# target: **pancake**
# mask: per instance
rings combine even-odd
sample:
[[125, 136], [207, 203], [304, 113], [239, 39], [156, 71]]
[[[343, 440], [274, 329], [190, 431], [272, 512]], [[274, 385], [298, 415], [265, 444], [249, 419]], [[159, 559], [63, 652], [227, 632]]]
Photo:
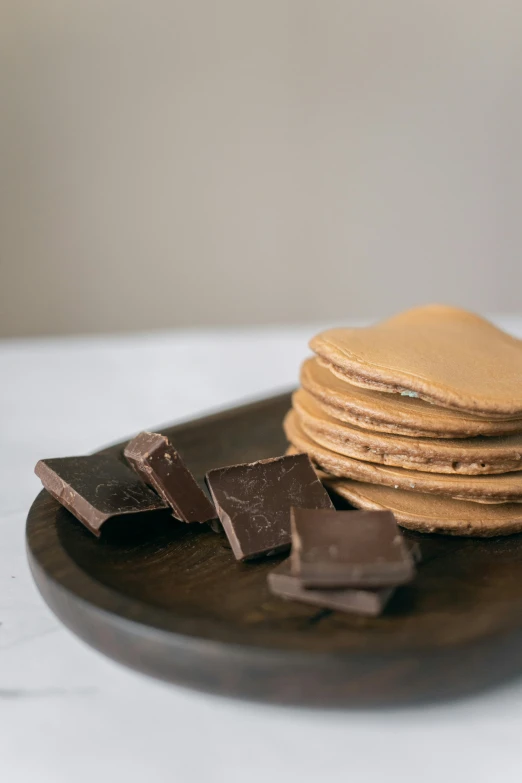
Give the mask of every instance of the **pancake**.
[[522, 470], [522, 434], [493, 438], [445, 439], [415, 438], [379, 433], [337, 421], [322, 410], [313, 397], [302, 389], [293, 394], [293, 406], [303, 431], [315, 442], [335, 452], [364, 461], [435, 473], [474, 475], [495, 474]]
[[522, 419], [501, 420], [473, 417], [461, 411], [442, 408], [418, 398], [411, 398], [397, 394], [391, 394], [356, 386], [341, 379], [321, 364], [317, 358], [310, 358], [303, 363], [300, 378], [302, 387], [315, 397], [327, 413], [336, 419], [368, 429], [413, 437], [456, 438], [474, 437], [479, 435], [495, 436], [522, 431]]
[[395, 490], [388, 487], [345, 480], [327, 480], [325, 485], [358, 508], [369, 510], [392, 510], [399, 524], [404, 527], [424, 533], [437, 533], [459, 536], [487, 537], [514, 534], [522, 531], [522, 505], [514, 503], [491, 505], [484, 505], [432, 495]]
[[284, 428], [286, 436], [290, 443], [300, 451], [308, 453], [311, 458], [320, 468], [337, 477], [354, 479], [358, 481], [374, 483], [408, 491], [414, 491], [485, 503], [522, 502], [522, 471], [497, 475], [475, 476], [436, 474], [367, 462], [339, 454], [316, 443], [303, 430], [299, 423], [296, 413], [292, 409], [284, 419]]
[[510, 336], [479, 316], [460, 309], [439, 305], [432, 305], [408, 311], [372, 327], [329, 329], [312, 339], [310, 346], [335, 374], [352, 384], [367, 388], [417, 397], [437, 405], [491, 418], [497, 416], [512, 418], [522, 418], [522, 342]]

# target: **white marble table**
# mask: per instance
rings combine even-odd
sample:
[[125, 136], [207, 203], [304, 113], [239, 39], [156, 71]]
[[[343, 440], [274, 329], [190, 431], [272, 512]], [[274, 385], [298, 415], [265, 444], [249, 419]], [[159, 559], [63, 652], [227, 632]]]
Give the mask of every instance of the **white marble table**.
[[[131, 672], [91, 650], [60, 625], [37, 594], [25, 562], [24, 531], [26, 512], [40, 485], [32, 471], [37, 458], [88, 452], [143, 428], [181, 419], [290, 386], [295, 382], [298, 364], [306, 352], [306, 340], [315, 330], [311, 328], [186, 332], [145, 336], [54, 339], [0, 342], [0, 782], [5, 783], [163, 782], [263, 783], [267, 780], [306, 783], [373, 783], [458, 781], [519, 783], [522, 775], [522, 679], [498, 690], [457, 703], [396, 711], [328, 713], [271, 708], [219, 699], [162, 684]], [[499, 319], [522, 337], [522, 318]], [[134, 367], [147, 366], [148, 374], [133, 375]]]

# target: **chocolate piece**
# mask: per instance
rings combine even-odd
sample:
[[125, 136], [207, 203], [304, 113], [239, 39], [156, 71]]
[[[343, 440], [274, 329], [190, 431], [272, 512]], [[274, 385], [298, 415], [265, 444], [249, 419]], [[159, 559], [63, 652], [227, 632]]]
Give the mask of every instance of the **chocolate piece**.
[[288, 549], [290, 545], [290, 506], [305, 506], [311, 508], [333, 509], [333, 505], [326, 491], [317, 477], [307, 454], [297, 454], [212, 470], [207, 475], [207, 482], [221, 522], [236, 558], [240, 560], [271, 554]]
[[268, 585], [271, 592], [277, 596], [327, 608], [361, 615], [376, 616], [380, 614], [393, 593], [394, 588], [384, 588], [373, 590], [350, 588], [320, 590], [316, 589], [307, 589], [303, 587], [298, 577], [292, 575], [290, 559], [286, 559], [276, 568], [268, 574]]
[[95, 536], [100, 536], [100, 529], [104, 522], [113, 517], [157, 510], [166, 508], [164, 501], [151, 489], [128, 467], [114, 456], [106, 455], [94, 455], [40, 460], [36, 465], [35, 472], [42, 482], [46, 490], [88, 528]]
[[146, 483], [150, 484], [172, 509], [175, 517], [183, 522], [206, 522], [216, 518], [216, 511], [184, 463], [180, 455], [169, 442], [168, 438], [158, 433], [143, 432], [129, 442], [124, 451], [124, 455], [134, 469]]
[[304, 587], [326, 588], [341, 587], [381, 587], [401, 584], [411, 580], [415, 572], [413, 557], [403, 538], [392, 513], [387, 511], [357, 511], [313, 510], [305, 508], [292, 508], [291, 515], [292, 547], [291, 562], [293, 575], [298, 577]]

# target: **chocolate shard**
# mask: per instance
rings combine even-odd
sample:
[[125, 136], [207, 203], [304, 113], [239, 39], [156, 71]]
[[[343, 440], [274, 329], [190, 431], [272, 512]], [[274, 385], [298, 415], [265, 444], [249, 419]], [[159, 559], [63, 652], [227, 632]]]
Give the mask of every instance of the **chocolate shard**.
[[165, 436], [158, 433], [142, 432], [127, 444], [124, 454], [129, 463], [142, 479], [152, 487], [171, 508], [175, 517], [184, 522], [206, 522], [216, 518], [216, 512], [210, 501], [202, 490], [176, 450]]
[[151, 489], [127, 466], [113, 455], [93, 455], [40, 460], [35, 467], [35, 472], [42, 482], [46, 490], [93, 533], [99, 537], [101, 527], [108, 519], [119, 516], [154, 511], [166, 508], [164, 501]]
[[307, 454], [297, 454], [212, 470], [207, 475], [207, 481], [218, 515], [236, 558], [244, 560], [287, 550], [290, 546], [290, 508], [299, 504], [311, 508], [333, 509], [333, 505], [326, 491], [317, 477]]
[[380, 615], [394, 591], [394, 588], [369, 589], [351, 588], [329, 589], [308, 589], [302, 586], [300, 579], [292, 574], [290, 559], [286, 559], [276, 568], [268, 574], [267, 580], [270, 591], [276, 596], [318, 606], [324, 608], [361, 615], [374, 616]]
[[292, 508], [291, 515], [292, 547], [291, 562], [293, 575], [298, 577], [303, 586], [312, 588], [369, 587], [395, 586], [412, 580], [415, 574], [414, 558], [399, 529], [392, 513], [388, 511], [361, 511], [313, 510], [305, 508]]

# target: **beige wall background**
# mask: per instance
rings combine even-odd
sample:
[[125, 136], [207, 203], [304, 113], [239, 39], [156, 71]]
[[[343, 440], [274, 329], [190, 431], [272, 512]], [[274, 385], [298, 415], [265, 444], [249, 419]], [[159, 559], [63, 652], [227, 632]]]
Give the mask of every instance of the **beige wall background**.
[[182, 325], [338, 320], [384, 315], [422, 301], [440, 300], [482, 310], [521, 311], [522, 95], [522, 9], [518, 0], [218, 0], [4, 0], [0, 5], [0, 193], [1, 335], [20, 335], [158, 328]]

